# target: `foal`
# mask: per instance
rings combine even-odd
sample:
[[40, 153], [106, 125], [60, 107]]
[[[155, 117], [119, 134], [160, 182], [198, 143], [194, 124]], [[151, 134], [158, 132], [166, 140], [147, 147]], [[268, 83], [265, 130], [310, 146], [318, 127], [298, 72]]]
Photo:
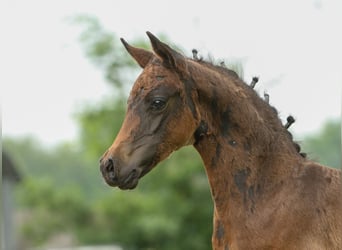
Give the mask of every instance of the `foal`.
[[209, 182], [214, 205], [214, 227], [212, 239], [212, 249], [342, 249], [342, 196], [341, 171], [322, 166], [306, 159], [301, 155], [287, 130], [282, 124], [274, 108], [258, 96], [250, 85], [245, 84], [234, 71], [199, 60], [186, 58], [147, 32], [153, 48], [153, 52], [131, 46], [121, 39], [125, 47], [130, 54], [144, 70], [135, 82], [129, 98], [127, 113], [121, 129], [114, 142], [101, 158], [100, 168], [105, 181], [111, 186], [117, 186], [121, 189], [132, 189], [136, 187], [140, 178], [173, 152], [186, 145], [193, 145], [202, 157]]

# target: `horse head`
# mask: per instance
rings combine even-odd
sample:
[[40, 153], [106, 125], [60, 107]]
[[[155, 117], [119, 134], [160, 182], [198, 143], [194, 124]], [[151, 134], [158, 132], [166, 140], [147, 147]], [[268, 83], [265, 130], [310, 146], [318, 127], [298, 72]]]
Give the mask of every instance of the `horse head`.
[[105, 180], [108, 185], [122, 189], [132, 189], [136, 187], [140, 178], [150, 171], [161, 161], [167, 157], [174, 151], [185, 145], [194, 144], [194, 134], [199, 124], [197, 110], [194, 103], [195, 92], [192, 88], [187, 65], [187, 59], [182, 55], [159, 40], [149, 32], [147, 34], [153, 47], [153, 52], [131, 46], [123, 38], [121, 41], [129, 53], [143, 69], [133, 86], [129, 97], [126, 115], [121, 128], [111, 147], [105, 152], [100, 161], [100, 169]]

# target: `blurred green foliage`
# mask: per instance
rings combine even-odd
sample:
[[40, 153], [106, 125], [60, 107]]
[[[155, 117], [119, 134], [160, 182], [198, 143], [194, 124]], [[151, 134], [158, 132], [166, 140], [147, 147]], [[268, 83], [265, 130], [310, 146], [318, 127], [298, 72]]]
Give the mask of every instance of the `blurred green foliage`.
[[[188, 147], [174, 154], [141, 180], [137, 188], [132, 191], [122, 191], [118, 189], [113, 189], [104, 184], [96, 162], [87, 161], [80, 165], [80, 158], [85, 154], [69, 147], [69, 145], [60, 146], [54, 149], [45, 150], [36, 142], [30, 139], [15, 140], [6, 138], [3, 145], [20, 167], [21, 172], [26, 178], [18, 187], [17, 193], [18, 203], [22, 211], [29, 214], [24, 223], [22, 230], [24, 240], [29, 247], [39, 246], [44, 243], [55, 234], [62, 232], [71, 233], [82, 245], [105, 244], [118, 244], [123, 246], [127, 249], [176, 249], [180, 247], [187, 249], [209, 249], [212, 226], [212, 204], [207, 180], [198, 155], [192, 148]], [[63, 165], [66, 160], [69, 164]]]
[[328, 121], [319, 133], [308, 137], [304, 140], [303, 145], [304, 151], [308, 153], [309, 158], [319, 162], [324, 165], [330, 166], [336, 168], [342, 168], [342, 161], [341, 156], [342, 158], [341, 139], [341, 123], [337, 120], [331, 120], [333, 121]]
[[134, 61], [129, 57], [128, 57], [119, 40], [113, 33], [106, 30], [101, 25], [97, 19], [90, 16], [81, 15], [71, 19], [71, 23], [82, 27], [82, 31], [79, 37], [82, 46], [87, 57], [90, 58], [93, 63], [102, 70], [109, 83], [114, 87], [114, 91], [120, 94], [116, 96], [119, 98], [124, 94], [124, 84], [128, 82], [129, 75], [126, 71], [121, 69], [128, 68], [137, 70]]
[[[81, 43], [88, 58], [103, 71], [106, 78], [113, 88], [113, 93], [99, 103], [86, 105], [74, 115], [80, 127], [80, 139], [74, 143], [65, 143], [53, 148], [45, 149], [36, 141], [31, 138], [17, 139], [6, 138], [3, 142], [4, 148], [9, 152], [26, 178], [19, 186], [17, 192], [18, 203], [22, 211], [29, 214], [22, 227], [22, 238], [29, 247], [39, 246], [47, 241], [52, 236], [60, 232], [66, 232], [74, 236], [81, 245], [110, 244], [117, 244], [129, 249], [211, 249], [212, 220], [213, 206], [206, 176], [199, 156], [192, 147], [183, 148], [161, 163], [140, 181], [138, 187], [132, 191], [123, 191], [111, 188], [104, 184], [98, 166], [98, 159], [111, 144], [121, 125], [125, 111], [125, 102], [129, 87], [123, 83], [132, 82], [140, 71], [127, 54], [116, 36], [102, 27], [96, 19], [84, 15], [73, 20], [84, 27], [80, 37]], [[318, 137], [310, 137], [304, 148], [310, 152], [318, 152], [321, 160], [335, 166], [340, 166], [341, 145], [339, 144], [340, 130], [336, 130], [336, 125], [328, 125]], [[148, 46], [140, 41], [133, 42], [142, 47]]]

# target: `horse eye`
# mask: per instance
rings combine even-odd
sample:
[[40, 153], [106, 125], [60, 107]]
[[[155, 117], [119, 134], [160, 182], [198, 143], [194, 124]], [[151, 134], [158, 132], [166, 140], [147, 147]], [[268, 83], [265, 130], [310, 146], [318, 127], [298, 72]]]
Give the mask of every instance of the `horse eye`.
[[157, 98], [153, 100], [151, 104], [151, 109], [155, 111], [157, 111], [161, 110], [166, 106], [166, 102], [165, 100], [160, 98]]

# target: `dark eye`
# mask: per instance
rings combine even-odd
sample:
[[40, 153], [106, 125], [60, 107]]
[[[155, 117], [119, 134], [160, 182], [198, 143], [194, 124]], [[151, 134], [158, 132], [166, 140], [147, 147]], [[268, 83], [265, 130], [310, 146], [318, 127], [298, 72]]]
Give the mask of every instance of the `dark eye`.
[[157, 98], [153, 99], [151, 105], [151, 109], [154, 111], [159, 111], [163, 109], [166, 105], [166, 101], [164, 99], [159, 97], [160, 98]]

